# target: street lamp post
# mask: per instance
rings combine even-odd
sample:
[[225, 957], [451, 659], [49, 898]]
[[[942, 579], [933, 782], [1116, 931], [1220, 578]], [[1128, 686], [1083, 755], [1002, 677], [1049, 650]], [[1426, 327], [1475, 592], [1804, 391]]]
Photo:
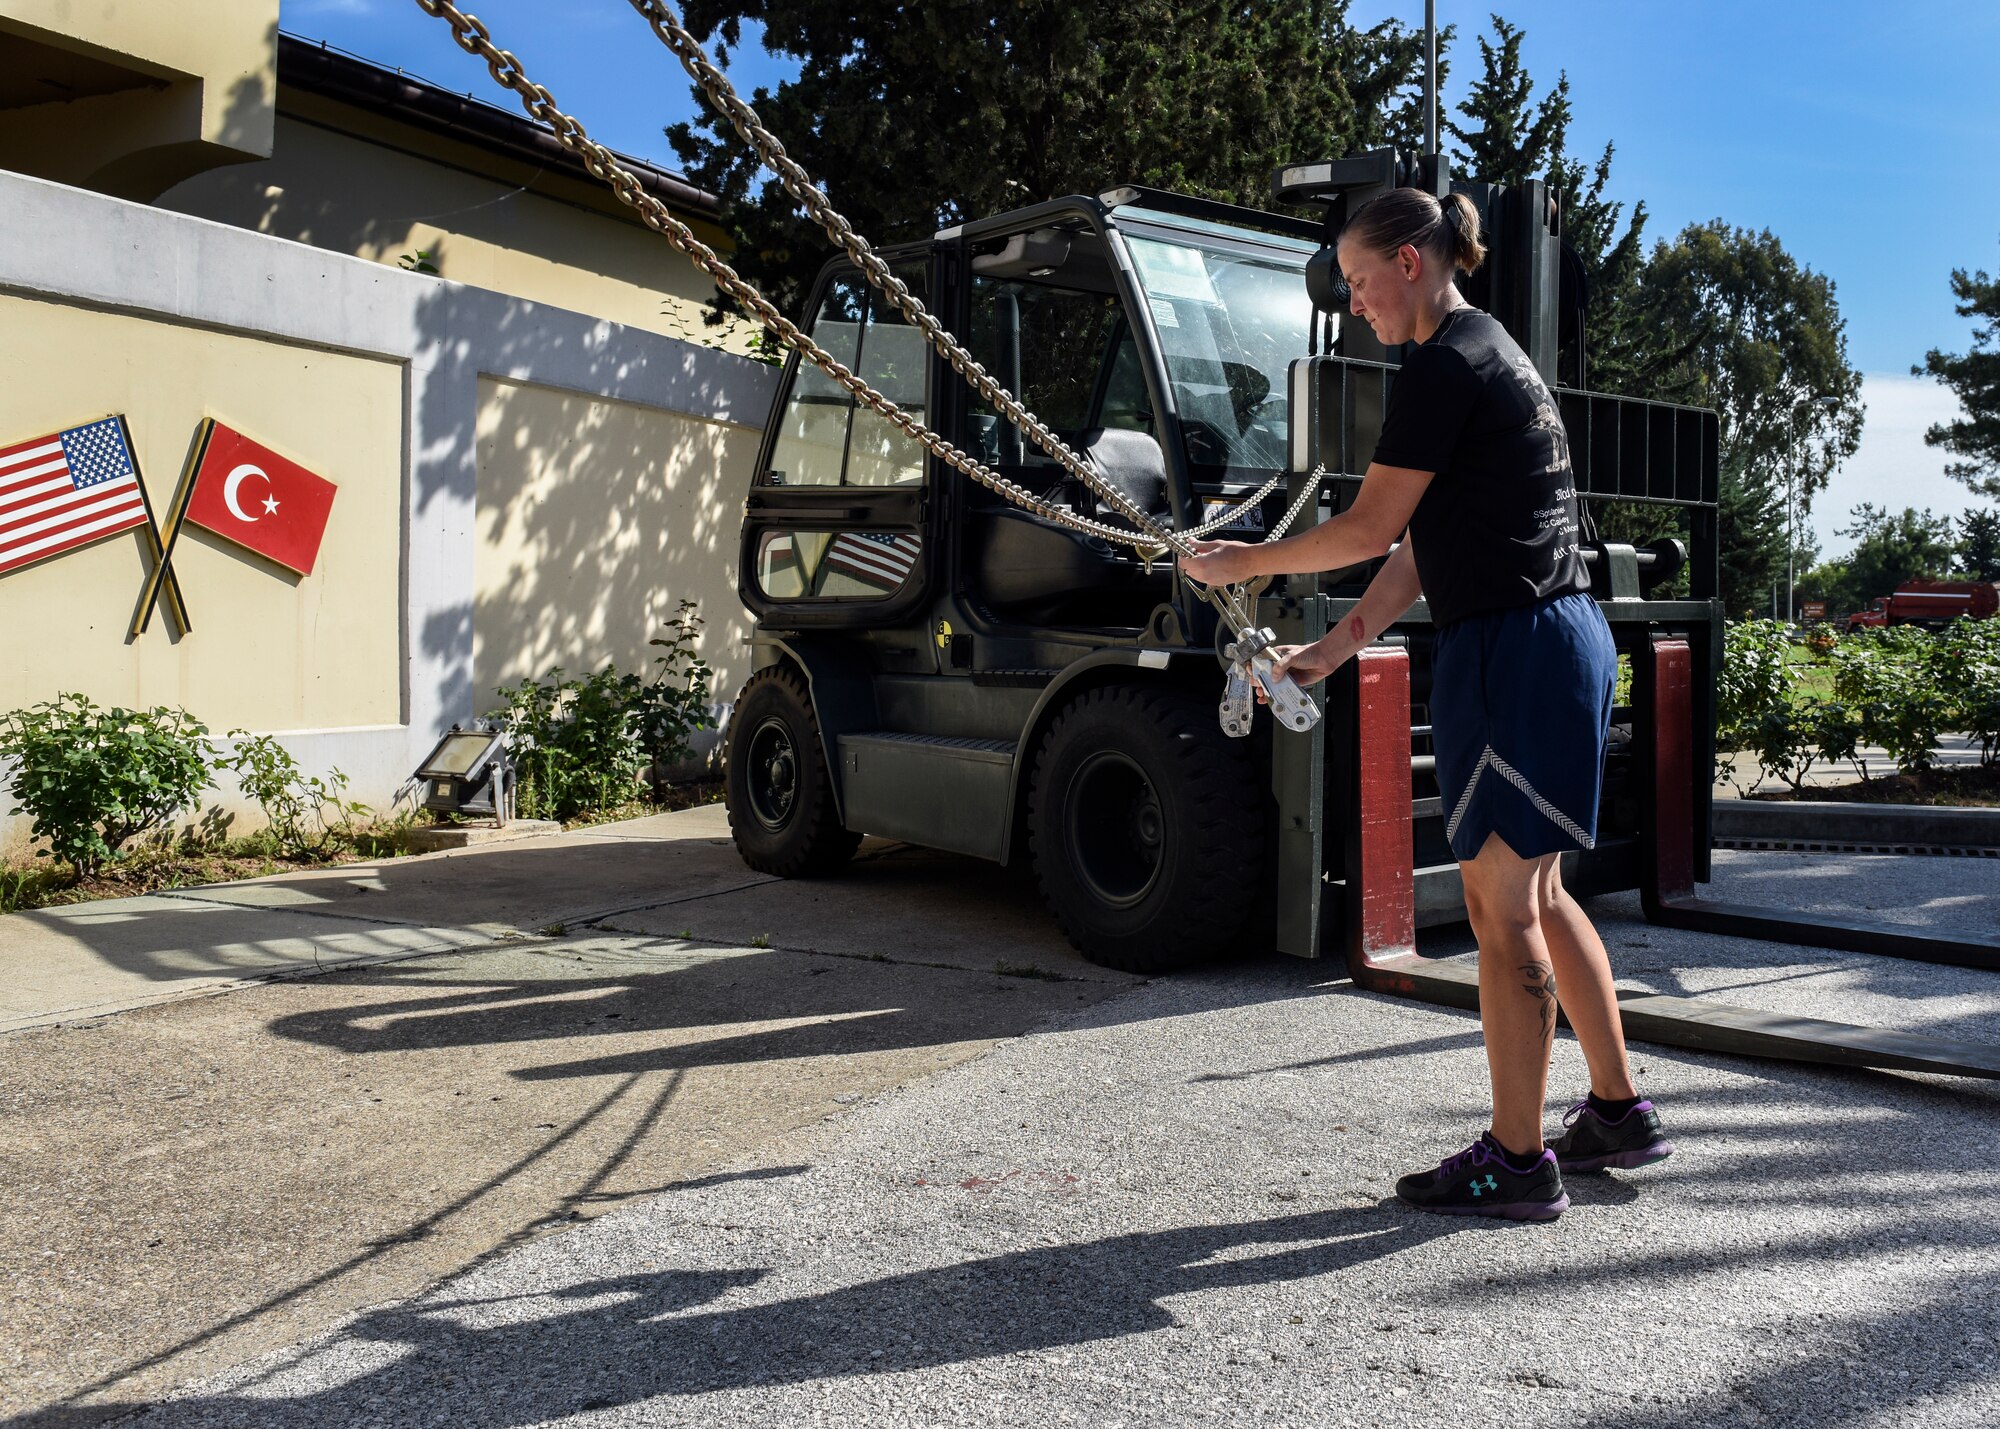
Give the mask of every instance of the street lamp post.
[[1787, 565], [1783, 622], [1788, 626], [1794, 623], [1796, 606], [1794, 591], [1795, 577], [1798, 470], [1798, 451], [1803, 441], [1796, 435], [1799, 416], [1810, 407], [1817, 406], [1831, 411], [1839, 407], [1839, 399], [1829, 395], [1801, 398], [1795, 405], [1792, 460], [1787, 466]]

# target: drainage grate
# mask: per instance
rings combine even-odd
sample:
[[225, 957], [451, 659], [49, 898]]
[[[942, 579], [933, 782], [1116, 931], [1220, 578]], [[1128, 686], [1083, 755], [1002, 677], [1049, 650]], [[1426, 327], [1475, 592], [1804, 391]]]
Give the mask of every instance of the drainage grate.
[[1817, 853], [1847, 853], [1928, 856], [2000, 858], [2000, 847], [1931, 845], [1924, 844], [1851, 842], [1736, 838], [1718, 838], [1713, 841], [1716, 848], [1740, 851], [1771, 851]]

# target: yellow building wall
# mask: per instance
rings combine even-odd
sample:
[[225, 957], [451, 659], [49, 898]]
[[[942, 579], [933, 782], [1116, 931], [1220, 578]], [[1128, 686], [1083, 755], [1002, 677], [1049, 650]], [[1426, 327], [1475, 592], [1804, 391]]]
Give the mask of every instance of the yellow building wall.
[[166, 512], [196, 423], [210, 415], [308, 467], [338, 486], [315, 571], [303, 579], [201, 529], [187, 527], [172, 555], [195, 630], [178, 641], [162, 604], [145, 635], [128, 642], [128, 629], [149, 568], [143, 532], [129, 532], [0, 577], [0, 710], [14, 709], [75, 690], [105, 705], [182, 707], [220, 733], [236, 727], [262, 732], [396, 724], [402, 717], [400, 603], [403, 495], [404, 380], [401, 363], [345, 355], [58, 303], [0, 295], [0, 444], [10, 445], [114, 413], [125, 413], [155, 514]]
[[49, 103], [23, 105], [0, 113], [0, 167], [144, 201], [201, 169], [271, 154], [276, 97], [275, 64], [279, 0], [201, 0], [199, 6], [162, 0], [0, 0], [0, 43], [11, 56], [12, 80], [34, 91], [34, 80], [42, 71], [65, 86]]
[[[522, 164], [469, 152], [462, 157], [502, 173], [502, 179], [456, 166], [460, 147], [420, 135], [409, 140], [439, 147], [439, 154], [419, 153], [290, 114], [279, 115], [271, 160], [201, 175], [161, 195], [158, 206], [388, 264], [422, 250], [444, 278], [663, 334], [742, 351], [749, 326], [705, 327], [702, 316], [715, 291], [711, 281], [658, 235], [618, 211], [597, 211], [600, 195], [579, 181], [542, 175]], [[721, 230], [695, 223], [698, 235], [717, 248], [727, 245]], [[552, 194], [521, 189], [529, 181]]]
[[559, 665], [574, 675], [615, 662], [621, 672], [654, 673], [652, 640], [683, 598], [696, 600], [707, 623], [699, 652], [714, 668], [714, 700], [731, 700], [750, 671], [746, 648], [749, 623], [736, 591], [737, 545], [743, 503], [760, 435], [755, 429], [721, 424], [522, 383], [482, 378], [477, 426], [478, 475], [473, 666], [478, 709], [492, 709], [496, 687]]

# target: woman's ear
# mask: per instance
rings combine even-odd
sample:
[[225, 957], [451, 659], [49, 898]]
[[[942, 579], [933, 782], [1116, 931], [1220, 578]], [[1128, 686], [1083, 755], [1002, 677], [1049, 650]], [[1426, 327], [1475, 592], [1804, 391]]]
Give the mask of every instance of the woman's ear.
[[1397, 255], [1400, 271], [1406, 280], [1415, 281], [1423, 272], [1423, 255], [1415, 246], [1407, 243], [1399, 247]]

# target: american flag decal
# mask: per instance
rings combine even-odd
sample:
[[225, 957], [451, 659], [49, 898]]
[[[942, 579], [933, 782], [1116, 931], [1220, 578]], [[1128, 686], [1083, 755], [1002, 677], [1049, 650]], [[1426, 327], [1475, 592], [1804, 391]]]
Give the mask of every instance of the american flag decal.
[[150, 522], [149, 515], [119, 418], [109, 418], [0, 449], [0, 573], [5, 573]]
[[825, 552], [824, 560], [831, 568], [887, 590], [900, 587], [907, 579], [923, 550], [920, 536], [870, 532], [842, 532], [835, 536]]

